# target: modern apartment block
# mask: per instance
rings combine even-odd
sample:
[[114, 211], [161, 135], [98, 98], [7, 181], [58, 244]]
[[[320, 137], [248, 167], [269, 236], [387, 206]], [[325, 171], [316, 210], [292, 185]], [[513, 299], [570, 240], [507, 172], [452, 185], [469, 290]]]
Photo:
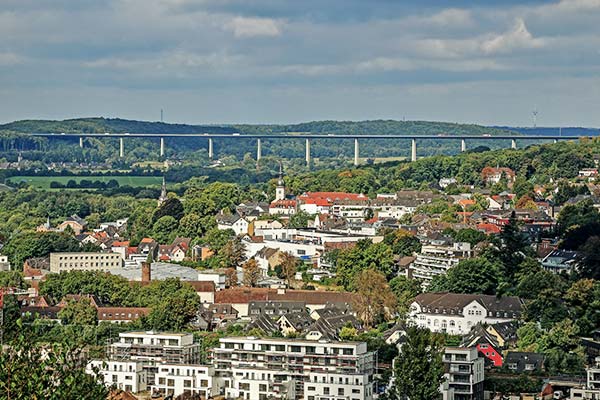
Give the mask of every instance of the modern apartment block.
[[59, 273], [63, 271], [72, 271], [76, 270], [81, 271], [109, 271], [123, 266], [123, 262], [120, 253], [104, 253], [82, 252], [63, 252], [61, 253], [50, 253], [50, 271], [54, 273]]
[[177, 396], [184, 393], [198, 395], [205, 399], [211, 398], [219, 394], [216, 383], [214, 379], [214, 370], [212, 366], [200, 365], [172, 364], [162, 364], [158, 367], [158, 371], [155, 375], [151, 390], [153, 394], [159, 394], [163, 396], [168, 396], [170, 395]]
[[102, 374], [106, 386], [114, 386], [119, 389], [130, 392], [136, 393], [147, 390], [148, 386], [148, 381], [147, 370], [143, 366], [141, 362], [133, 361], [114, 361], [92, 360], [86, 367], [86, 372], [90, 374], [96, 370]]
[[483, 400], [484, 396], [483, 384], [484, 380], [484, 358], [478, 356], [478, 352], [477, 348], [447, 347], [444, 352], [443, 357], [444, 368], [445, 372], [444, 376], [445, 380], [442, 384], [441, 391], [444, 400]]
[[434, 243], [422, 246], [421, 252], [417, 254], [415, 259], [406, 272], [408, 278], [421, 280], [424, 287], [427, 287], [434, 276], [446, 274], [449, 269], [457, 265], [463, 259], [471, 257], [472, 253], [470, 243], [462, 242], [457, 242], [450, 245], [446, 244], [438, 244]]
[[373, 385], [374, 353], [368, 352], [366, 342], [337, 342], [245, 337], [220, 338], [220, 347], [213, 349], [213, 363], [215, 370], [215, 378], [223, 380], [226, 398], [237, 398], [249, 400], [284, 399], [323, 400], [328, 399], [369, 400], [373, 398]]
[[585, 387], [580, 389], [571, 389], [570, 394], [570, 400], [600, 400], [600, 357], [596, 357], [594, 366], [587, 369], [587, 382]]
[[200, 344], [194, 342], [193, 335], [185, 333], [171, 333], [148, 331], [146, 332], [134, 332], [120, 333], [118, 341], [109, 345], [107, 351], [109, 359], [114, 360], [130, 360], [141, 361], [148, 365], [156, 365], [164, 363], [175, 364], [198, 364], [200, 356]]
[[198, 365], [200, 358], [200, 344], [194, 343], [193, 334], [177, 333], [160, 333], [150, 331], [146, 332], [136, 332], [120, 333], [118, 341], [108, 345], [107, 350], [108, 361], [94, 360], [87, 364], [87, 370], [90, 374], [95, 367], [101, 373], [107, 386], [115, 385], [119, 388], [135, 393], [147, 390], [151, 387], [173, 391], [180, 386], [185, 389], [188, 381], [178, 377], [172, 377], [161, 385], [157, 377], [166, 377], [158, 366], [178, 364], [182, 365], [173, 371], [180, 375], [187, 375], [189, 370], [182, 367], [184, 365], [195, 364], [194, 369], [208, 368]]

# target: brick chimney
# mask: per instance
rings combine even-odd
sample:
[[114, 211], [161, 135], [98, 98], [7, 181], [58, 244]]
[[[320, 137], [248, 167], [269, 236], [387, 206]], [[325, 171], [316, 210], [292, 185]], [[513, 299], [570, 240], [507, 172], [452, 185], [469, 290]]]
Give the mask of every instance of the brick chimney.
[[142, 272], [141, 281], [144, 282], [151, 282], [151, 263], [149, 262], [143, 262], [141, 263], [142, 267]]

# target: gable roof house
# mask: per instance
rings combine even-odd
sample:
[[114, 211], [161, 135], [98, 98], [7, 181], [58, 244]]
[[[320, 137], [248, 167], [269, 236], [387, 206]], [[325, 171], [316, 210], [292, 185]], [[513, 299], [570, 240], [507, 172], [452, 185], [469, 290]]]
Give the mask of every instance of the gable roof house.
[[423, 293], [418, 295], [411, 304], [408, 319], [412, 323], [418, 326], [426, 328], [434, 332], [444, 332], [455, 335], [465, 335], [469, 333], [472, 327], [478, 324], [492, 324], [512, 321], [520, 318], [523, 311], [523, 302], [520, 298], [511, 296], [499, 297], [489, 295], [471, 294], [461, 294], [442, 292], [438, 293]]

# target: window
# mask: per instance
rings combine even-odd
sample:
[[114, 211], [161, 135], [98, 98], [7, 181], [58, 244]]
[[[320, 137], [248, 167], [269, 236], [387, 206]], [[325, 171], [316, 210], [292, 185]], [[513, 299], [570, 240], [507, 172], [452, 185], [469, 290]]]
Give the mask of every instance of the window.
[[329, 387], [325, 387], [324, 389], [323, 387], [323, 393], [324, 395], [328, 395], [330, 394], [330, 390]]
[[355, 394], [360, 394], [360, 389], [352, 389], [352, 393]]
[[343, 355], [352, 355], [353, 353], [353, 349], [351, 348], [344, 348], [343, 351]]
[[190, 388], [191, 386], [191, 381], [189, 380], [184, 380], [183, 382], [183, 386], [186, 388]]
[[344, 394], [344, 388], [338, 388], [338, 396], [343, 396]]
[[260, 384], [259, 387], [259, 391], [264, 392], [268, 391], [267, 390], [267, 385], [265, 384]]
[[307, 389], [309, 391], [315, 391], [315, 387], [313, 386], [308, 386]]

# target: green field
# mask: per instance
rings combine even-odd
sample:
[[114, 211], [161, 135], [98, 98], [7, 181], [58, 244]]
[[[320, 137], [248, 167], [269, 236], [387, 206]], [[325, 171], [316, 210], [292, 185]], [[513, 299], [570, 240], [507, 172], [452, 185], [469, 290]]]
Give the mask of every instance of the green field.
[[14, 176], [7, 180], [13, 184], [17, 184], [20, 182], [26, 182], [35, 187], [43, 189], [49, 189], [51, 181], [58, 182], [66, 185], [68, 181], [73, 180], [78, 183], [83, 180], [107, 182], [113, 179], [117, 181], [120, 186], [145, 187], [152, 186], [158, 186], [162, 184], [162, 177], [152, 176]]

